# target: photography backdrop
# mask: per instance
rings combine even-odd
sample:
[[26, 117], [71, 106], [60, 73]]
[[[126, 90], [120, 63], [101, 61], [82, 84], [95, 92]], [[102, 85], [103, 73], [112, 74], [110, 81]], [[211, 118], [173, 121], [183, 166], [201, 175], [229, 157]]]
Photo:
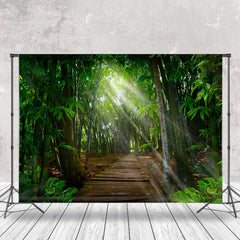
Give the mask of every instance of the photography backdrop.
[[[0, 136], [0, 165], [0, 181], [10, 181], [10, 62], [9, 53], [16, 53], [141, 53], [159, 52], [166, 53], [232, 53], [231, 64], [231, 129], [231, 174], [233, 180], [239, 180], [240, 163], [239, 158], [240, 153], [239, 142], [240, 133], [239, 128], [240, 113], [239, 109], [240, 99], [239, 91], [240, 59], [240, 46], [239, 42], [240, 34], [240, 2], [236, 0], [228, 2], [219, 0], [214, 2], [204, 1], [186, 1], [182, 2], [176, 1], [121, 1], [117, 2], [107, 1], [73, 1], [66, 3], [66, 1], [43, 1], [39, 2], [13, 1], [1, 1], [0, 20], [1, 24], [0, 47], [0, 107], [1, 113]], [[15, 147], [15, 166], [14, 170], [16, 183], [18, 180], [19, 123], [18, 82], [15, 81]], [[226, 175], [227, 139], [223, 137], [223, 175]], [[223, 104], [223, 136], [227, 135], [227, 116], [226, 105]], [[223, 103], [226, 101], [227, 77], [225, 68], [223, 72]], [[16, 67], [15, 78], [18, 79], [18, 67]], [[18, 59], [13, 60], [18, 66]]]
[[168, 201], [183, 202], [221, 202], [222, 192], [222, 55], [170, 55], [162, 54], [142, 55], [125, 54], [57, 55], [21, 55], [19, 57], [20, 117], [20, 173], [19, 177], [21, 202], [38, 201], [69, 202], [73, 201], [110, 202], [164, 202]]

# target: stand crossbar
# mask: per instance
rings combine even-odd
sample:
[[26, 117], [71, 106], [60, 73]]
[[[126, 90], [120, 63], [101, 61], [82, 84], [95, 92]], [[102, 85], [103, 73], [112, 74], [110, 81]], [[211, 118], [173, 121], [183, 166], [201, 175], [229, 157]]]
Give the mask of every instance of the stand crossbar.
[[[14, 66], [13, 61], [14, 57], [18, 57], [20, 55], [16, 54], [10, 54], [11, 62], [11, 184], [9, 188], [4, 193], [0, 195], [0, 198], [7, 194], [9, 192], [8, 198], [4, 214], [4, 217], [5, 219], [10, 205], [14, 204], [18, 204], [13, 202], [13, 196], [14, 190], [17, 194], [18, 193], [20, 192], [14, 187], [13, 180], [13, 165], [14, 161], [13, 157], [14, 145], [13, 139], [14, 140], [13, 130], [14, 116], [14, 108], [13, 104], [14, 104], [13, 100], [14, 100], [13, 82], [13, 78]], [[36, 208], [43, 213], [45, 212], [34, 203], [30, 203]]]
[[[236, 209], [234, 203], [237, 203], [235, 202], [234, 202], [232, 193], [236, 194], [239, 198], [240, 196], [240, 194], [235, 191], [231, 186], [230, 181], [230, 60], [231, 54], [222, 54], [222, 57], [227, 57], [228, 61], [228, 110], [227, 114], [228, 118], [228, 147], [227, 145], [228, 154], [227, 163], [228, 161], [227, 172], [228, 176], [227, 177], [228, 181], [227, 183], [227, 187], [223, 190], [222, 194], [223, 193], [227, 191], [228, 195], [228, 201], [225, 203], [220, 203], [223, 204], [231, 204], [232, 206], [235, 218], [237, 218], [237, 214]], [[203, 207], [198, 210], [197, 213], [198, 213], [208, 206], [211, 203], [206, 203]]]

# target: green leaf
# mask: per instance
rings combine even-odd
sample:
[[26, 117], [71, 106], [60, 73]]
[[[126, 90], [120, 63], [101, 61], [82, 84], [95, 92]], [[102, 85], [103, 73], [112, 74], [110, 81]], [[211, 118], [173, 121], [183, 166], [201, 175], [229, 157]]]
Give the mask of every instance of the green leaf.
[[185, 149], [187, 150], [194, 150], [203, 146], [202, 144], [197, 144], [199, 145], [193, 145], [188, 148]]
[[62, 112], [61, 110], [58, 114], [57, 118], [58, 122], [62, 117]]
[[144, 149], [149, 147], [153, 144], [151, 143], [146, 143], [148, 144], [144, 144], [138, 147], [139, 151], [141, 149]]
[[59, 147], [62, 147], [69, 150], [76, 151], [78, 150], [70, 145], [63, 144], [59, 144]]
[[205, 92], [205, 89], [201, 89], [200, 93], [199, 91], [196, 98], [196, 101], [200, 101], [203, 97]]
[[216, 195], [217, 193], [217, 189], [207, 188], [207, 192], [211, 195]]
[[213, 178], [206, 178], [202, 180], [197, 181], [198, 185], [197, 188], [189, 187], [191, 188], [185, 188], [184, 191], [180, 191], [176, 192], [171, 195], [172, 200], [176, 202], [221, 202], [222, 200], [222, 179], [220, 176], [220, 178], [216, 180]]

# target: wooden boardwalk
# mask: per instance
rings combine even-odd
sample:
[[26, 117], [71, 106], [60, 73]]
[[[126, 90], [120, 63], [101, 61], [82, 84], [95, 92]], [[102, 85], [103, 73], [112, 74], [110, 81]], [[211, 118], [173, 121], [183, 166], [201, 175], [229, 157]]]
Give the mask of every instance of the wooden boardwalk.
[[[0, 202], [0, 239], [3, 240], [48, 240], [73, 240], [77, 239], [82, 240], [159, 240], [173, 240], [177, 239], [196, 240], [214, 239], [219, 240], [231, 240], [240, 239], [240, 203], [236, 204], [238, 212], [238, 218], [234, 218], [229, 205], [212, 204], [210, 209], [204, 210], [198, 214], [195, 212], [204, 204], [193, 203], [189, 204], [181, 203], [69, 203], [40, 203], [37, 205], [46, 211], [42, 214], [29, 204], [22, 204], [12, 205], [6, 219], [3, 219], [3, 212], [5, 208], [5, 203]], [[9, 187], [9, 183], [0, 183], [0, 195]], [[240, 184], [234, 182], [235, 189], [240, 193]], [[5, 201], [7, 196], [1, 199]], [[14, 196], [16, 201], [18, 196]], [[215, 208], [215, 211], [210, 210]]]
[[78, 197], [75, 197], [74, 201], [79, 202], [144, 202], [149, 201], [160, 202], [162, 198], [157, 190], [154, 188], [149, 179], [149, 177], [141, 168], [136, 156], [133, 154], [128, 154], [113, 164], [111, 168], [107, 170], [102, 173], [95, 176], [77, 193]]

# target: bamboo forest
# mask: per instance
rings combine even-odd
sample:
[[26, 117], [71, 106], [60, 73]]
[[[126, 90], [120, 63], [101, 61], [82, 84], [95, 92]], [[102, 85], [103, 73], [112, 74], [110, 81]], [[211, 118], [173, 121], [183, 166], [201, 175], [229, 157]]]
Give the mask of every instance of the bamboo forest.
[[222, 202], [222, 196], [222, 75], [222, 55], [171, 55], [91, 54], [80, 55], [20, 55], [19, 66], [20, 108], [20, 145], [19, 178], [21, 202], [189, 202]]

